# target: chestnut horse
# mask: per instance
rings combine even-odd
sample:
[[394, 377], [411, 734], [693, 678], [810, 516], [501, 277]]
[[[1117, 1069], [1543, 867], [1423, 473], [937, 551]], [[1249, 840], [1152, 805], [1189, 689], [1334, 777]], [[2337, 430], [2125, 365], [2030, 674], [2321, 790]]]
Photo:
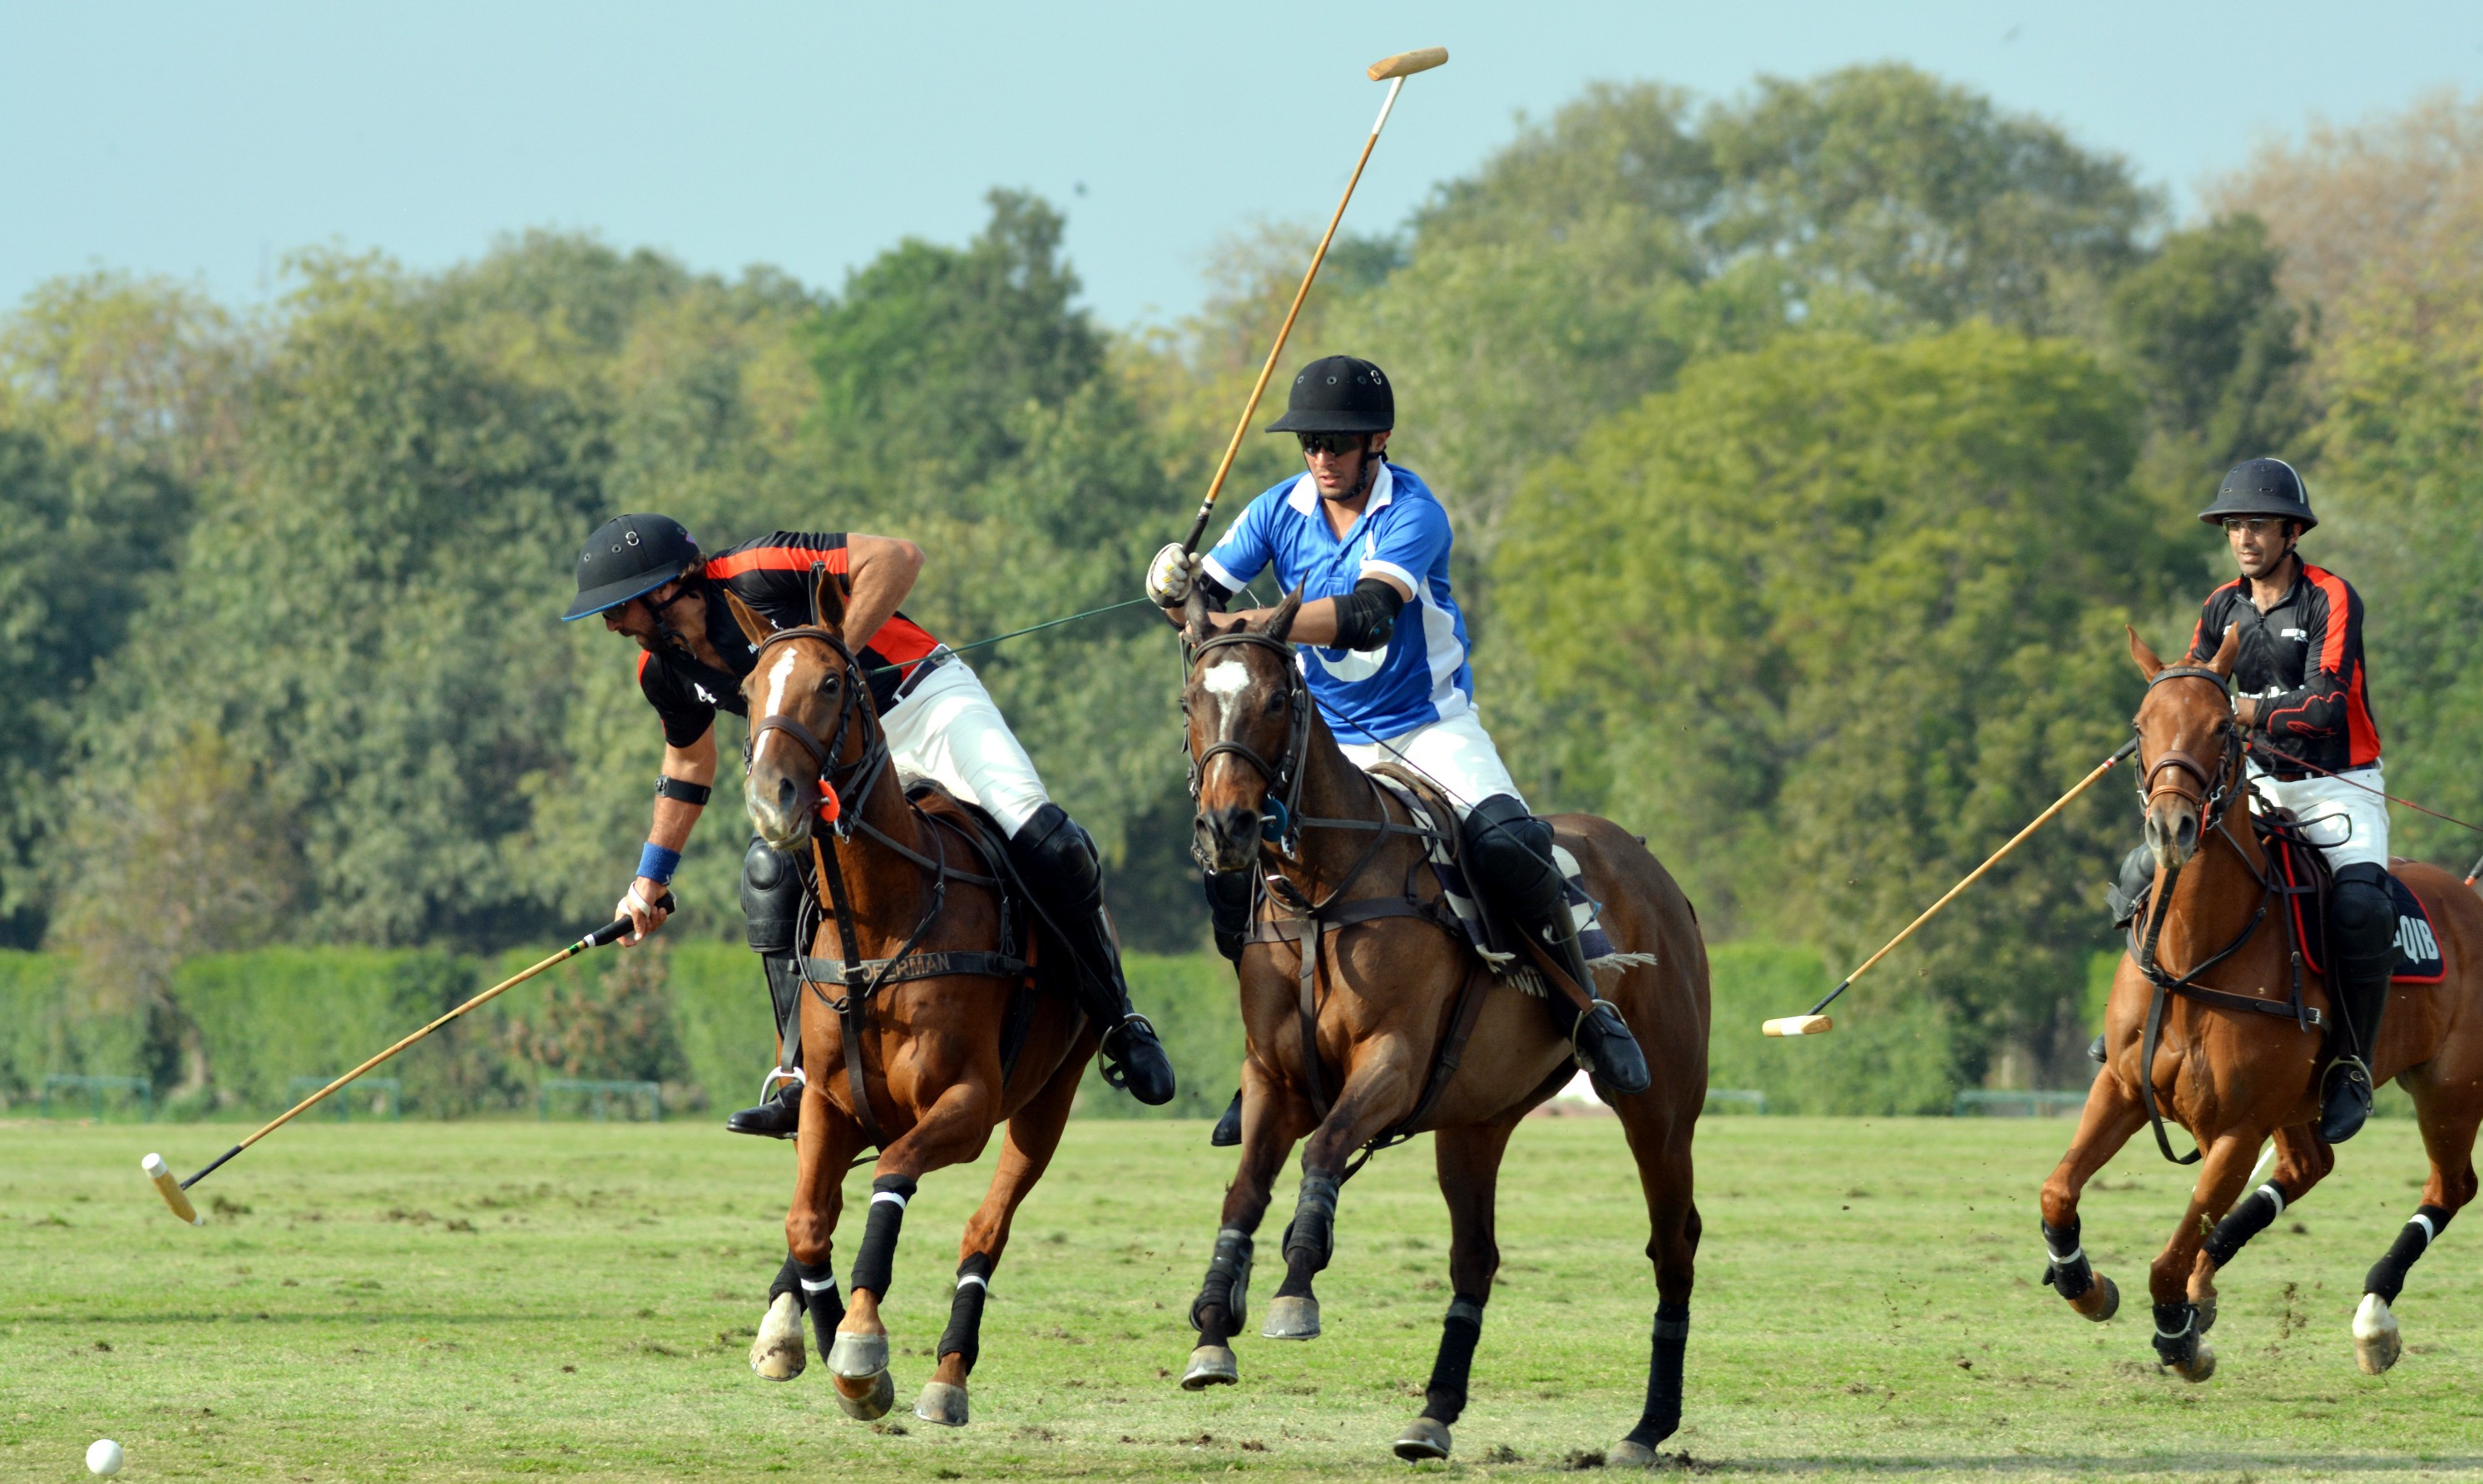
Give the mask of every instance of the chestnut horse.
[[[2105, 1023], [2106, 1064], [2096, 1079], [2074, 1140], [2041, 1193], [2051, 1285], [2086, 1318], [2108, 1319], [2119, 1304], [2116, 1285], [2094, 1272], [2080, 1246], [2077, 1200], [2084, 1183], [2150, 1118], [2149, 1100], [2187, 1128], [2205, 1159], [2186, 1211], [2149, 1271], [2156, 1348], [2164, 1364], [2194, 1383], [2214, 1373], [2215, 1354], [2201, 1338], [2216, 1317], [2215, 1274], [2244, 1244], [2330, 1173], [2336, 1154], [2315, 1131], [2324, 1038], [2317, 1020], [2335, 1013], [2323, 981], [2297, 962], [2290, 916], [2250, 818], [2243, 746], [2227, 693], [2239, 630], [2230, 631], [2209, 665], [2166, 666], [2131, 632], [2128, 644], [2149, 686], [2137, 715], [2147, 839], [2158, 858], [2157, 887], [2113, 984]], [[2391, 867], [2428, 910], [2446, 971], [2441, 984], [2395, 986], [2370, 1066], [2374, 1086], [2397, 1077], [2412, 1096], [2432, 1169], [2416, 1213], [2370, 1273], [2352, 1327], [2361, 1369], [2374, 1375], [2393, 1365], [2402, 1347], [2391, 1309], [2413, 1261], [2477, 1190], [2471, 1154], [2483, 1110], [2483, 902], [2442, 869], [2399, 860]], [[2271, 1180], [2240, 1200], [2263, 1142], [2273, 1135], [2278, 1154]]]
[[[983, 1302], [1015, 1212], [1053, 1157], [1097, 1036], [1067, 994], [1033, 994], [1001, 883], [1006, 857], [980, 844], [973, 819], [945, 795], [912, 801], [896, 779], [866, 679], [841, 631], [842, 597], [823, 570], [816, 575], [814, 623], [778, 631], [734, 596], [732, 612], [760, 653], [743, 688], [753, 716], [746, 793], [752, 824], [771, 847], [812, 855], [818, 919], [803, 967], [800, 1029], [805, 1085], [797, 1139], [798, 1175], [786, 1231], [801, 1288], [772, 1301], [753, 1350], [753, 1366], [771, 1379], [789, 1379], [803, 1368], [801, 1312], [807, 1309], [843, 1410], [866, 1420], [885, 1415], [894, 1401], [887, 1333], [879, 1317], [906, 1204], [925, 1173], [976, 1159], [995, 1126], [1007, 1123], [1004, 1147], [985, 1200], [965, 1228], [950, 1319], [915, 1413], [932, 1423], [964, 1425]], [[850, 1272], [850, 1302], [840, 1308], [830, 1255], [844, 1176], [860, 1151], [879, 1148], [864, 1235]], [[833, 833], [813, 826], [823, 813], [834, 817]]]
[[[1298, 590], [1257, 627], [1209, 639], [1196, 607], [1186, 634], [1194, 650], [1185, 694], [1201, 851], [1218, 870], [1264, 869], [1271, 891], [1238, 970], [1245, 1035], [1240, 1168], [1224, 1199], [1214, 1259], [1190, 1315], [1200, 1338], [1181, 1385], [1191, 1390], [1239, 1380], [1230, 1338], [1244, 1322], [1252, 1243], [1282, 1161], [1306, 1135], [1299, 1198], [1283, 1244], [1286, 1268], [1264, 1333], [1271, 1338], [1310, 1338], [1320, 1332], [1313, 1279], [1331, 1258], [1337, 1197], [1357, 1149], [1428, 1129], [1452, 1229], [1450, 1305], [1423, 1412], [1395, 1444], [1411, 1461], [1447, 1456], [1499, 1258], [1494, 1238], [1496, 1175], [1517, 1123], [1571, 1079], [1574, 1052], [1541, 1001], [1495, 981], [1436, 908], [1438, 889], [1408, 810], [1345, 756], [1311, 702], [1287, 636], [1299, 607]], [[1615, 1100], [1647, 1206], [1658, 1293], [1648, 1391], [1641, 1421], [1609, 1459], [1644, 1466], [1677, 1424], [1699, 1217], [1693, 1199], [1692, 1138], [1705, 1097], [1710, 986], [1702, 939], [1690, 902], [1642, 842], [1602, 818], [1567, 814], [1553, 819], [1558, 843], [1580, 862], [1606, 932], [1627, 955], [1601, 987], [1642, 1043], [1655, 1077], [1650, 1091]], [[1277, 896], [1317, 909], [1312, 915], [1278, 911]], [[1303, 937], [1316, 944], [1305, 977]]]

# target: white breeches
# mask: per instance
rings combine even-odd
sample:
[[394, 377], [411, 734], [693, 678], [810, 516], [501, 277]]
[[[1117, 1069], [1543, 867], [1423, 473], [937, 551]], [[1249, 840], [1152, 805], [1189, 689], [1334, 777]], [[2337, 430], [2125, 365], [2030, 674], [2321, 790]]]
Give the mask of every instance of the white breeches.
[[1476, 712], [1469, 709], [1455, 718], [1428, 724], [1380, 743], [1339, 744], [1348, 759], [1366, 772], [1381, 762], [1395, 762], [1427, 777], [1449, 794], [1460, 821], [1480, 802], [1498, 793], [1523, 799]]
[[2316, 776], [2284, 782], [2263, 774], [2255, 760], [2250, 767], [2251, 784], [2257, 799], [2292, 811], [2305, 827], [2305, 833], [2335, 867], [2355, 863], [2376, 863], [2385, 869], [2389, 862], [2389, 821], [2385, 800], [2369, 790], [2385, 790], [2384, 766], [2378, 763], [2336, 777]]
[[930, 675], [881, 719], [894, 763], [902, 772], [934, 780], [959, 799], [983, 808], [1012, 838], [1050, 799], [1032, 762], [980, 681], [962, 660], [951, 659]]

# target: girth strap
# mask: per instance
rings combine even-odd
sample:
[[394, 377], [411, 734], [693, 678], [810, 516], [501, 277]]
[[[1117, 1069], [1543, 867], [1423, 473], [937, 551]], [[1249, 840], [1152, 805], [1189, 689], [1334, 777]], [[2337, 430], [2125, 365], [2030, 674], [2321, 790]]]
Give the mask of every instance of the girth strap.
[[865, 960], [849, 965], [847, 961], [802, 956], [802, 975], [814, 984], [814, 994], [822, 984], [851, 985], [866, 977], [880, 985], [935, 977], [959, 976], [1022, 977], [1029, 967], [1023, 960], [1007, 954], [975, 950], [947, 950], [916, 953], [900, 959]]

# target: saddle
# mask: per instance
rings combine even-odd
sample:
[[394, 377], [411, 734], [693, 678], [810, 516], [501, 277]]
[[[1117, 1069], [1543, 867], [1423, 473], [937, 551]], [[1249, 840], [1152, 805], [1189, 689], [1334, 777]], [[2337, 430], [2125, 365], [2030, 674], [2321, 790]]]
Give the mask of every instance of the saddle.
[[[2271, 874], [2286, 898], [2289, 926], [2309, 970], [2327, 975], [2326, 941], [2333, 874], [2324, 853], [2303, 835], [2299, 823], [2288, 810], [2277, 809], [2266, 813], [2251, 812], [2252, 827], [2270, 863]], [[2400, 958], [2391, 982], [2409, 984], [2437, 984], [2444, 979], [2444, 962], [2426, 909], [2411, 888], [2391, 872], [2387, 879], [2398, 918], [2396, 941]], [[2152, 884], [2139, 890], [2118, 926], [2145, 918], [2151, 902]]]
[[[1470, 886], [1461, 861], [1464, 840], [1453, 804], [1439, 786], [1419, 773], [1392, 762], [1381, 762], [1370, 770], [1373, 779], [1403, 803], [1417, 825], [1428, 831], [1427, 859], [1462, 939], [1496, 978], [1533, 996], [1543, 997], [1550, 993], [1537, 968], [1523, 956], [1511, 927], [1498, 908]], [[1600, 905], [1587, 893], [1581, 864], [1570, 851], [1555, 842], [1553, 858], [1562, 876], [1570, 908], [1578, 926], [1580, 946], [1589, 967], [1653, 962], [1652, 956], [1619, 953], [1600, 924]]]

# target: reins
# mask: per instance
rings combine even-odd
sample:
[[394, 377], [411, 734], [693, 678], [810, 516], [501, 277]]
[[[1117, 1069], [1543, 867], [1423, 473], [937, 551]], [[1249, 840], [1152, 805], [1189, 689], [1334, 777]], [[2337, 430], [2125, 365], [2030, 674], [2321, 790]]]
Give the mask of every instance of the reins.
[[[2214, 1008], [2288, 1018], [2305, 1031], [2325, 1024], [2321, 1012], [2303, 1003], [2303, 959], [2298, 942], [2291, 947], [2291, 986], [2288, 1001], [2277, 1002], [2198, 984], [2198, 977], [2240, 952], [2266, 920], [2272, 902], [2291, 889], [2277, 883], [2272, 872], [2262, 872], [2229, 832], [2229, 814], [2245, 772], [2229, 718], [2217, 729], [2219, 750], [2212, 769], [2180, 750], [2169, 750], [2140, 771], [2138, 788], [2143, 808], [2167, 791], [2197, 804], [2203, 830], [2209, 822], [2260, 888], [2258, 904], [2249, 922], [2224, 946], [2177, 975], [2162, 967], [2155, 955], [2183, 866], [2167, 865], [2162, 889], [2150, 899], [2144, 922], [2130, 926], [2131, 956], [2153, 989], [2143, 1030], [2138, 1080], [2142, 1103], [2163, 1158], [2179, 1166], [2199, 1162], [2204, 1150], [2195, 1147], [2186, 1157], [2174, 1153], [2154, 1092], [2152, 1069], [2169, 997], [2176, 994]], [[2229, 677], [2211, 668], [2186, 665], [2163, 668], [2150, 679], [2149, 689], [2174, 678], [2206, 678], [2223, 694]], [[2195, 794], [2176, 780], [2159, 784], [2155, 780], [2169, 768], [2190, 775], [2199, 784]]]

